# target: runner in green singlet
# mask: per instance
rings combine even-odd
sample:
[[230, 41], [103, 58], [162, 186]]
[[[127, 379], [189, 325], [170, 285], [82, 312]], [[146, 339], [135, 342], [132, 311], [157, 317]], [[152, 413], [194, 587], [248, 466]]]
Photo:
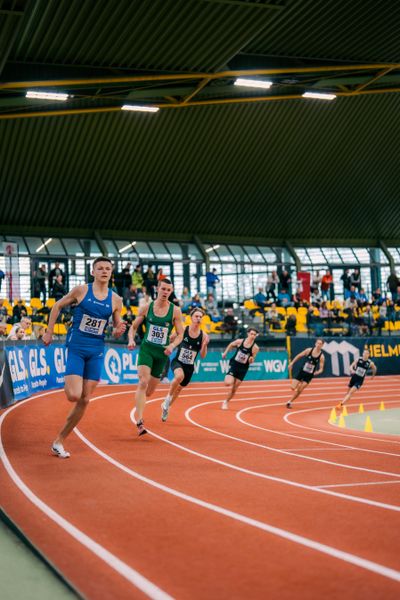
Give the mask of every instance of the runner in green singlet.
[[[157, 299], [146, 306], [140, 309], [137, 317], [130, 328], [128, 336], [128, 348], [132, 350], [135, 346], [135, 335], [139, 326], [144, 323], [147, 330], [139, 351], [138, 362], [138, 376], [139, 380], [136, 395], [136, 419], [139, 435], [147, 433], [143, 423], [143, 415], [146, 398], [153, 394], [160, 380], [167, 358], [181, 342], [183, 338], [182, 314], [180, 308], [169, 302], [168, 299], [174, 287], [169, 279], [163, 279], [158, 282], [157, 293]], [[173, 342], [170, 342], [170, 335], [174, 326], [177, 334]]]

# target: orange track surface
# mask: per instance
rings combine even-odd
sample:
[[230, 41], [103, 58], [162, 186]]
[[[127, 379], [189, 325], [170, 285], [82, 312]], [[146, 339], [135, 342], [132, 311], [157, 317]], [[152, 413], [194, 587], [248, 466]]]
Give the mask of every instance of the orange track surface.
[[[172, 407], [166, 424], [160, 421], [160, 403], [167, 387], [162, 385], [146, 406], [145, 421], [150, 433], [138, 439], [131, 417], [134, 391], [126, 386], [100, 387], [77, 431], [64, 444], [72, 455], [67, 461], [50, 456], [50, 443], [70, 408], [61, 391], [44, 393], [3, 411], [1, 429], [2, 455], [0, 499], [5, 511], [84, 596], [91, 599], [162, 598], [194, 599], [213, 598], [297, 598], [396, 599], [400, 597], [400, 437], [361, 433], [328, 425], [329, 410], [346, 394], [346, 380], [323, 379], [313, 381], [289, 412], [284, 406], [291, 393], [287, 381], [245, 382], [227, 412], [219, 409], [226, 392], [221, 384], [191, 384]], [[356, 394], [348, 410], [357, 410], [359, 402], [372, 411], [382, 399], [388, 408], [400, 406], [400, 377], [377, 377]]]

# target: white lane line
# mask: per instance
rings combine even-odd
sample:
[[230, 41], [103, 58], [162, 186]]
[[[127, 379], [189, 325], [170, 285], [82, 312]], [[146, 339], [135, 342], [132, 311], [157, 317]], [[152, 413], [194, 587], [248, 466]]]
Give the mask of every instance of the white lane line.
[[[318, 489], [314, 486], [300, 483], [255, 471], [226, 462], [196, 451], [168, 439], [155, 433], [146, 426], [147, 431], [154, 437], [185, 452], [214, 463], [221, 465], [230, 469], [263, 479], [275, 482], [313, 492], [321, 493], [354, 502], [394, 511], [400, 513], [400, 507], [372, 500], [361, 498], [327, 490]], [[254, 446], [268, 449], [268, 447], [258, 443], [245, 440], [232, 436], [218, 432], [200, 425], [197, 426], [232, 440], [242, 442]], [[135, 408], [130, 413], [132, 422], [135, 422], [134, 417]], [[158, 402], [162, 398], [155, 398], [146, 403]], [[185, 414], [189, 411], [189, 408]]]
[[[343, 444], [328, 441], [320, 440], [313, 438], [309, 438], [290, 433], [277, 431], [251, 423], [250, 423], [242, 418], [243, 413], [260, 408], [268, 407], [271, 405], [259, 405], [242, 409], [236, 413], [236, 419], [240, 422], [248, 427], [274, 434], [278, 436], [282, 436], [294, 438], [300, 440], [308, 441], [338, 447], [338, 449], [344, 449], [355, 450], [361, 452], [386, 455], [389, 456], [400, 457], [400, 454], [377, 450], [351, 446]], [[326, 410], [325, 408], [317, 407], [318, 408], [308, 409], [305, 411], [298, 411], [302, 412]], [[291, 450], [280, 449], [279, 451], [284, 452], [298, 456]], [[361, 470], [365, 470], [361, 467], [348, 467], [351, 468], [356, 468]], [[323, 459], [311, 458], [309, 459], [319, 461]], [[393, 475], [400, 477], [400, 473]], [[336, 464], [343, 466], [338, 463], [328, 463], [331, 464]], [[380, 471], [374, 471], [380, 473], [385, 473]]]
[[50, 395], [51, 391], [49, 394], [44, 393], [27, 399], [14, 405], [3, 414], [0, 419], [0, 457], [9, 476], [14, 483], [27, 499], [48, 517], [77, 541], [89, 550], [128, 581], [150, 598], [156, 600], [172, 600], [172, 597], [162, 590], [157, 586], [134, 569], [128, 565], [73, 525], [50, 507], [37, 496], [32, 491], [22, 480], [18, 475], [12, 466], [6, 454], [1, 437], [1, 427], [5, 418], [11, 412], [20, 406], [34, 399]]
[[[310, 431], [314, 431], [325, 434], [346, 437], [350, 437], [370, 442], [387, 443], [393, 445], [400, 445], [400, 441], [389, 439], [383, 437], [384, 434], [376, 435], [376, 437], [363, 436], [362, 434], [358, 435], [347, 433], [342, 429], [335, 427], [333, 431], [330, 431], [308, 426], [302, 425], [291, 420], [299, 414], [316, 410], [322, 410], [320, 407], [313, 408], [298, 410], [292, 413], [287, 413], [283, 416], [285, 421], [292, 426]], [[400, 400], [385, 400], [385, 405], [390, 404], [398, 404]], [[380, 404], [380, 401], [366, 404], [368, 408], [373, 404]], [[357, 406], [356, 404], [352, 404], [349, 406]]]
[[336, 484], [326, 485], [316, 486], [314, 487], [320, 489], [323, 488], [325, 489], [328, 488], [346, 487], [363, 486], [377, 485], [396, 484], [400, 484], [400, 479], [396, 481], [391, 480], [391, 481], [366, 482], [358, 483]]
[[113, 465], [127, 474], [155, 488], [178, 498], [237, 521], [300, 545], [372, 572], [393, 580], [400, 582], [400, 572], [380, 564], [347, 552], [338, 549], [291, 532], [251, 518], [241, 514], [224, 508], [218, 505], [207, 502], [195, 497], [178, 491], [142, 475], [116, 460], [101, 450], [86, 438], [78, 429], [73, 430], [83, 442], [95, 452]]

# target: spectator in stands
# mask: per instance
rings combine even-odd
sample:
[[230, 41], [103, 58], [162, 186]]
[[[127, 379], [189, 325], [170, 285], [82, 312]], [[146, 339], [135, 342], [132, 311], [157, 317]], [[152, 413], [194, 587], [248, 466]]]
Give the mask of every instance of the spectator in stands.
[[13, 306], [12, 313], [12, 319], [13, 323], [19, 323], [23, 317], [27, 316], [27, 310], [23, 300], [19, 299], [15, 305]]
[[364, 310], [360, 316], [359, 327], [359, 331], [360, 335], [368, 335], [373, 336], [373, 329], [375, 325], [375, 320], [371, 308], [369, 304], [367, 304], [364, 309]]
[[63, 296], [67, 293], [64, 285], [62, 276], [61, 274], [57, 276], [53, 282], [53, 286], [51, 292], [51, 297], [55, 298], [56, 301], [60, 300]]
[[41, 340], [43, 336], [46, 331], [46, 327], [42, 325], [35, 329], [35, 336], [37, 340]]
[[0, 321], [0, 340], [3, 341], [6, 339], [7, 339], [7, 323], [3, 321]]
[[42, 295], [42, 300], [45, 305], [47, 296], [46, 284], [47, 274], [46, 265], [42, 264], [34, 273], [33, 282], [33, 289], [34, 297], [40, 298]]
[[233, 340], [236, 334], [238, 326], [236, 317], [234, 316], [234, 312], [232, 308], [228, 308], [222, 322], [220, 327], [223, 333], [231, 334]]
[[212, 293], [208, 294], [206, 299], [205, 306], [206, 314], [208, 314], [213, 322], [218, 322], [221, 320], [221, 316], [218, 310], [218, 305], [216, 300], [213, 295]]
[[290, 301], [291, 286], [291, 282], [292, 282], [290, 274], [286, 269], [283, 269], [279, 275], [279, 281], [280, 283], [279, 288], [281, 293], [284, 290], [288, 292], [289, 294], [289, 299]]
[[391, 294], [393, 302], [397, 301], [398, 289], [400, 285], [400, 281], [395, 271], [392, 270], [386, 282]]
[[[52, 289], [57, 276], [61, 275], [62, 277], [62, 282], [65, 286], [65, 275], [64, 271], [60, 268], [60, 263], [56, 262], [54, 267], [49, 273], [49, 295], [51, 296]], [[43, 264], [42, 267], [44, 266]]]
[[308, 311], [306, 317], [306, 323], [309, 335], [312, 334], [317, 336], [321, 336], [323, 332], [324, 325], [320, 318], [318, 314], [316, 314], [316, 310], [314, 306], [309, 306]]
[[206, 274], [206, 280], [207, 294], [213, 294], [214, 298], [217, 298], [216, 289], [216, 284], [220, 282], [220, 280], [217, 274], [217, 269], [213, 267], [212, 271], [208, 271]]
[[360, 306], [364, 306], [368, 304], [368, 298], [365, 292], [364, 288], [361, 288], [357, 296], [356, 295], [358, 305]]
[[279, 279], [278, 275], [276, 271], [272, 271], [268, 276], [266, 287], [266, 294], [267, 302], [271, 297], [275, 303], [277, 301], [277, 297], [276, 293], [278, 288], [279, 283]]
[[385, 298], [382, 293], [381, 288], [378, 288], [373, 292], [372, 297], [372, 304], [375, 305], [380, 306], [385, 300]]
[[122, 296], [124, 305], [128, 307], [128, 299], [130, 291], [130, 286], [132, 285], [131, 264], [129, 261], [122, 270], [121, 276], [121, 280]]
[[3, 280], [5, 279], [5, 275], [4, 271], [0, 269], [0, 292], [1, 292]]
[[317, 270], [311, 275], [310, 288], [311, 295], [315, 295], [320, 296], [320, 287], [322, 278], [319, 270]]
[[180, 302], [175, 293], [174, 290], [173, 290], [168, 298], [168, 301], [179, 307], [180, 306]]
[[167, 277], [164, 273], [162, 268], [159, 268], [157, 274], [157, 282], [162, 281], [162, 280], [167, 278]]
[[192, 298], [190, 302], [189, 309], [189, 311], [191, 311], [195, 308], [202, 308], [204, 311], [204, 306], [199, 294], [200, 293], [196, 293]]
[[151, 265], [148, 265], [148, 267], [146, 271], [143, 275], [144, 285], [146, 288], [146, 292], [149, 297], [154, 300], [156, 296], [155, 290], [157, 283], [153, 270]]
[[351, 272], [350, 279], [350, 286], [354, 286], [354, 288], [358, 291], [360, 290], [361, 286], [361, 279], [360, 270], [356, 267], [352, 273]]
[[183, 313], [188, 313], [190, 309], [189, 309], [191, 301], [191, 299], [190, 292], [188, 287], [184, 287], [182, 291], [180, 302], [181, 309]]
[[288, 293], [286, 288], [282, 288], [280, 292], [278, 294], [278, 303], [277, 301], [278, 306], [285, 307], [286, 309], [286, 307], [291, 305], [291, 301], [289, 293]]
[[18, 341], [30, 338], [25, 336], [25, 331], [18, 323], [15, 328], [9, 335], [7, 339], [11, 340]]
[[8, 310], [6, 306], [4, 304], [4, 299], [0, 299], [0, 321], [7, 321], [8, 317]]
[[[263, 287], [259, 287], [258, 289], [258, 293], [254, 296], [253, 300], [259, 309], [263, 312], [264, 312], [267, 305], [267, 297], [263, 292]], [[254, 313], [254, 309], [252, 312]]]
[[126, 301], [126, 305], [127, 307], [134, 306], [138, 306], [139, 302], [138, 294], [137, 289], [135, 285], [131, 284], [128, 291]]
[[275, 330], [273, 329], [281, 329], [281, 323], [284, 319], [283, 315], [279, 314], [277, 310], [276, 309], [276, 304], [272, 303], [271, 307], [266, 311], [265, 316], [266, 321], [269, 323], [270, 329]]
[[322, 276], [321, 283], [321, 291], [322, 299], [327, 300], [331, 300], [333, 299], [332, 295], [333, 287], [333, 278], [330, 270], [328, 269], [324, 275]]
[[355, 287], [351, 285], [350, 292], [350, 293], [344, 303], [344, 308], [353, 310], [353, 309], [357, 308], [357, 297], [358, 295]]
[[347, 268], [345, 269], [344, 269], [343, 273], [340, 278], [342, 280], [343, 284], [344, 296], [344, 300], [346, 300], [350, 294], [351, 282], [350, 271], [351, 270]]
[[15, 323], [12, 327], [9, 333], [8, 338], [9, 339], [15, 339], [16, 332], [18, 329], [22, 329], [24, 333], [22, 339], [31, 339], [31, 334], [27, 332], [31, 327], [32, 324], [30, 319], [27, 317], [22, 317], [21, 321], [19, 323]]
[[143, 279], [142, 268], [140, 264], [137, 264], [132, 275], [132, 285], [134, 285], [136, 289], [141, 289], [143, 286], [144, 281]]
[[289, 336], [296, 336], [297, 334], [296, 328], [297, 322], [297, 318], [295, 314], [291, 314], [287, 317], [286, 326], [285, 324], [286, 334]]

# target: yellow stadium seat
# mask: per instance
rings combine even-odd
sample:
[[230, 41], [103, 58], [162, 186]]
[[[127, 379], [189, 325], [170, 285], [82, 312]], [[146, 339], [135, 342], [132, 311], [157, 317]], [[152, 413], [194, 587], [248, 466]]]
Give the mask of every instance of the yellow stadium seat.
[[67, 330], [66, 326], [62, 323], [56, 323], [54, 327], [54, 334], [57, 335], [65, 335], [67, 334]]
[[54, 305], [56, 301], [55, 298], [48, 298], [46, 302], [46, 306], [49, 308], [52, 308]]
[[40, 310], [43, 306], [42, 301], [38, 298], [34, 298], [36, 297], [30, 299], [30, 307], [33, 309]]

